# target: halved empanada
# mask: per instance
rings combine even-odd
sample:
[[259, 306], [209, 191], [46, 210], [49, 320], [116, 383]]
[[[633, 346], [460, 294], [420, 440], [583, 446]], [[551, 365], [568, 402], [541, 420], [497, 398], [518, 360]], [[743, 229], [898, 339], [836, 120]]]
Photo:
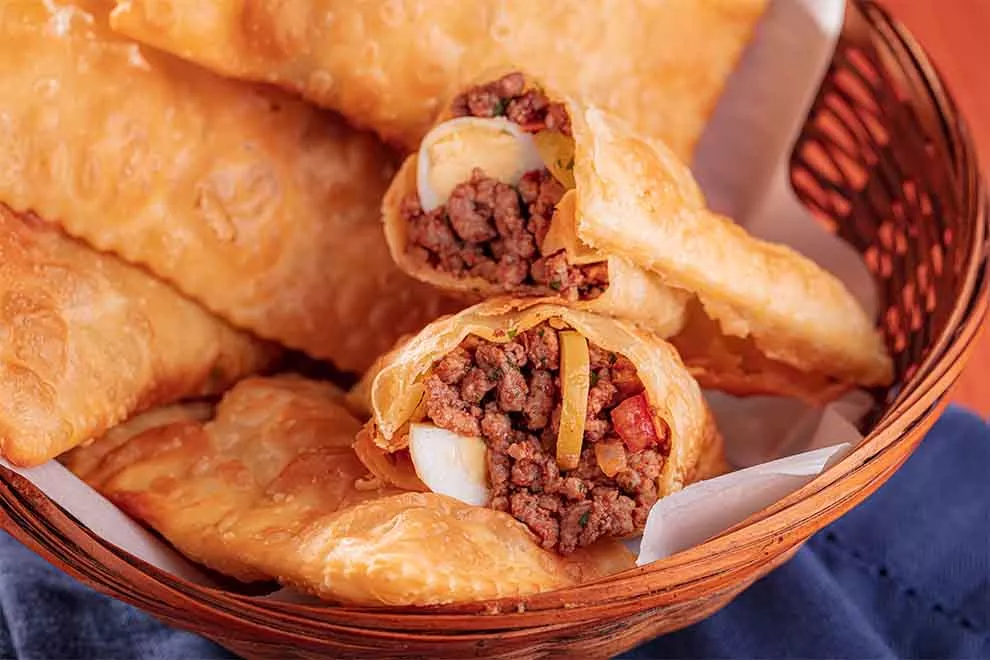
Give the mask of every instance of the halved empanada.
[[722, 444], [699, 388], [669, 344], [629, 323], [544, 301], [493, 299], [431, 324], [387, 357], [369, 386], [372, 417], [358, 441], [359, 454], [371, 470], [385, 482], [442, 493], [472, 504], [507, 512], [530, 527], [543, 547], [566, 555], [606, 538], [621, 538], [641, 533], [650, 509], [657, 499], [723, 469]]
[[870, 319], [837, 279], [789, 248], [755, 239], [730, 220], [710, 211], [689, 170], [663, 144], [638, 133], [616, 117], [543, 88], [518, 72], [463, 90], [425, 139], [418, 153], [404, 162], [384, 201], [386, 233], [393, 256], [406, 273], [473, 300], [498, 295], [555, 295], [578, 307], [634, 321], [671, 340], [703, 385], [741, 393], [770, 392], [823, 401], [850, 387], [887, 384], [892, 376], [892, 364]]

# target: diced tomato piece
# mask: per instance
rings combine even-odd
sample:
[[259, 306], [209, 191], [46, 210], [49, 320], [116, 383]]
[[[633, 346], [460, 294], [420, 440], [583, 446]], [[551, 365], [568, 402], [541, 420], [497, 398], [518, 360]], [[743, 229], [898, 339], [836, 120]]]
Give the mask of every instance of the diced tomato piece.
[[611, 418], [616, 432], [630, 451], [637, 452], [659, 443], [659, 439], [644, 392], [622, 402], [611, 411]]

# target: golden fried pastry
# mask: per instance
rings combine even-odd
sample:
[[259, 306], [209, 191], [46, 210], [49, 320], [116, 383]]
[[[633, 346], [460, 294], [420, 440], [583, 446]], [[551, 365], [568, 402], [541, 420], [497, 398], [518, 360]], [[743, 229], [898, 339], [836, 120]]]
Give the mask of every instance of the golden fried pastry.
[[354, 123], [377, 130], [383, 136], [412, 150], [429, 127], [441, 100], [490, 69], [525, 65], [553, 86], [625, 117], [639, 133], [665, 140], [680, 157], [688, 158], [724, 85], [768, 0], [585, 0], [579, 3], [524, 0], [281, 0], [277, 2], [258, 0], [118, 0], [111, 22], [116, 30], [231, 76], [273, 82], [300, 92], [313, 102], [340, 111]]
[[516, 72], [468, 88], [450, 104], [415, 154], [402, 165], [383, 202], [386, 234], [394, 259], [405, 271], [426, 282], [473, 300], [504, 294], [556, 296], [577, 307], [635, 321], [673, 342], [702, 385], [742, 393], [792, 394], [821, 402], [854, 385], [874, 386], [890, 382], [892, 363], [870, 319], [837, 279], [791, 249], [755, 239], [730, 220], [711, 212], [688, 168], [659, 141], [647, 138], [614, 116], [562, 96]]
[[59, 457], [60, 461], [69, 466], [74, 473], [87, 475], [87, 478], [95, 482], [102, 481], [101, 473], [106, 470], [115, 471], [113, 463], [103, 460], [109, 455], [138, 435], [149, 429], [185, 422], [203, 421], [212, 418], [214, 405], [205, 401], [190, 401], [152, 409], [136, 416], [112, 428], [99, 438], [95, 438], [83, 444], [84, 450], [67, 452]]
[[90, 244], [144, 266], [236, 325], [351, 370], [363, 370], [401, 334], [419, 329], [442, 309], [440, 294], [402, 274], [392, 263], [380, 232], [380, 200], [394, 167], [391, 155], [370, 135], [351, 130], [340, 119], [274, 90], [230, 81], [111, 33], [106, 23], [110, 3], [81, 0], [2, 0], [0, 75], [0, 200], [18, 210], [32, 210]]
[[99, 435], [137, 411], [188, 397], [227, 389], [237, 379], [267, 366], [277, 355], [276, 349], [232, 328], [143, 271], [85, 247], [33, 216], [19, 216], [0, 204], [0, 456], [19, 466], [34, 466]]
[[505, 513], [470, 505], [436, 493], [407, 493], [366, 502], [339, 513], [300, 540], [308, 552], [299, 567], [300, 578], [293, 578], [291, 584], [316, 595], [364, 605], [428, 605], [524, 596], [591, 580], [634, 567], [634, 556], [619, 542], [603, 542], [564, 558], [538, 548], [527, 528]]
[[372, 417], [359, 440], [359, 455], [380, 479], [409, 488], [425, 488], [472, 504], [510, 513], [538, 537], [542, 547], [566, 555], [606, 538], [623, 538], [641, 533], [652, 505], [660, 498], [721, 469], [722, 444], [698, 386], [669, 344], [629, 323], [544, 301], [494, 299], [433, 323], [389, 356], [370, 386]]
[[568, 585], [632, 567], [632, 555], [619, 544], [601, 544], [566, 560], [540, 549], [527, 529], [506, 514], [464, 504], [434, 493], [402, 493], [370, 478], [350, 446], [361, 425], [340, 406], [340, 394], [330, 386], [292, 376], [242, 381], [224, 397], [210, 422], [187, 420], [146, 429], [104, 453], [99, 442], [76, 450], [63, 459], [66, 465], [125, 511], [159, 531], [184, 554], [216, 570], [244, 581], [274, 579], [324, 598], [362, 605], [420, 605], [521, 595]]

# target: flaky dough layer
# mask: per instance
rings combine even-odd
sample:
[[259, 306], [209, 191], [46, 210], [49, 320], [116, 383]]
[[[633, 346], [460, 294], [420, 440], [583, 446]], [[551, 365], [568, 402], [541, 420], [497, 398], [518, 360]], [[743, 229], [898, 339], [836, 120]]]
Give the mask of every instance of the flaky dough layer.
[[633, 556], [618, 542], [601, 543], [565, 558], [541, 549], [527, 528], [507, 514], [467, 505], [433, 493], [405, 493], [364, 480], [367, 471], [350, 446], [361, 424], [340, 405], [340, 393], [328, 385], [293, 377], [245, 380], [228, 393], [208, 422], [201, 418], [202, 410], [160, 411], [153, 420], [133, 422], [116, 431], [109, 452], [98, 442], [70, 453], [64, 463], [128, 513], [157, 530], [187, 556], [243, 581], [275, 579], [325, 599], [360, 605], [424, 605], [519, 596], [570, 585], [633, 567]]
[[351, 370], [364, 370], [403, 333], [417, 330], [443, 310], [440, 293], [403, 275], [393, 264], [381, 236], [379, 201], [394, 170], [392, 156], [372, 135], [352, 130], [339, 118], [272, 89], [230, 81], [112, 33], [106, 24], [110, 3], [87, 0], [4, 3], [0, 31], [0, 118], [0, 200], [18, 210], [32, 210], [92, 245], [142, 265], [236, 325]]
[[583, 0], [578, 6], [565, 2], [522, 0], [283, 0], [277, 3], [264, 0], [118, 0], [112, 26], [124, 33], [230, 76], [274, 82], [300, 92], [313, 102], [340, 111], [357, 125], [374, 129], [389, 140], [413, 150], [428, 129], [442, 101], [490, 68], [527, 66], [548, 83], [626, 117], [640, 133], [664, 139], [680, 156], [688, 159], [725, 84], [766, 5], [768, 0]]
[[14, 464], [32, 467], [97, 436], [137, 411], [202, 394], [221, 391], [240, 378], [268, 366], [277, 355], [277, 349], [231, 327], [142, 270], [109, 255], [99, 254], [33, 216], [19, 216], [0, 204], [0, 455]]

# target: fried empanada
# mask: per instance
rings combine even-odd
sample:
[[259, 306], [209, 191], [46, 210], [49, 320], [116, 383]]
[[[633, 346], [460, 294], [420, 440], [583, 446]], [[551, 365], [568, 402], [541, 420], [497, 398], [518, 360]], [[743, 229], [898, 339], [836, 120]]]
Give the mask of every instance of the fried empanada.
[[469, 503], [510, 513], [537, 534], [543, 547], [566, 555], [605, 538], [622, 538], [640, 533], [655, 500], [723, 469], [722, 443], [699, 388], [670, 345], [630, 323], [544, 301], [494, 299], [433, 323], [388, 357], [370, 386], [372, 417], [358, 442], [363, 461], [380, 479], [409, 488], [425, 488]]
[[[702, 385], [740, 393], [795, 394], [811, 401], [826, 401], [849, 387], [884, 385], [892, 378], [892, 363], [873, 324], [840, 281], [794, 250], [754, 238], [729, 219], [711, 212], [689, 169], [661, 142], [645, 137], [617, 117], [565, 97], [516, 71], [467, 89], [451, 103], [419, 148], [401, 167], [383, 202], [386, 234], [394, 258], [405, 271], [426, 282], [473, 300], [504, 294], [557, 296], [577, 307], [635, 321], [672, 341]], [[502, 108], [504, 116], [486, 118], [476, 99], [486, 99]]]
[[185, 398], [224, 390], [241, 377], [265, 368], [276, 357], [277, 349], [231, 327], [143, 271], [80, 244], [33, 216], [19, 216], [0, 204], [0, 456], [19, 466], [36, 466], [77, 445], [98, 436], [137, 411]]
[[441, 295], [401, 273], [392, 262], [381, 235], [380, 201], [394, 167], [394, 157], [372, 136], [349, 128], [339, 117], [315, 109], [279, 91], [225, 79], [112, 33], [106, 23], [111, 3], [82, 0], [2, 0], [0, 79], [0, 200], [20, 211], [32, 210], [90, 244], [144, 266], [234, 324], [349, 370], [363, 370], [402, 333], [418, 330], [442, 310]]
[[[144, 431], [103, 452], [98, 442], [69, 453], [63, 463], [124, 510], [159, 531], [185, 555], [243, 581], [274, 579], [321, 597], [361, 605], [422, 605], [523, 595], [567, 585], [632, 567], [632, 555], [619, 544], [599, 544], [566, 560], [540, 549], [527, 529], [504, 513], [466, 505], [433, 493], [403, 493], [371, 479], [350, 445], [361, 424], [340, 406], [340, 393], [330, 386], [296, 377], [243, 380], [223, 398], [211, 422], [182, 421], [152, 428], [143, 422]], [[117, 438], [137, 428], [132, 421]]]
[[491, 68], [526, 66], [550, 84], [629, 119], [639, 133], [663, 139], [683, 158], [689, 157], [724, 85], [765, 8], [768, 0], [585, 0], [581, 3], [523, 0], [282, 0], [274, 3], [257, 0], [118, 0], [111, 22], [116, 30], [231, 76], [274, 82], [300, 92], [313, 102], [340, 111], [357, 125], [373, 128], [386, 138], [412, 150], [427, 130], [441, 101]]

